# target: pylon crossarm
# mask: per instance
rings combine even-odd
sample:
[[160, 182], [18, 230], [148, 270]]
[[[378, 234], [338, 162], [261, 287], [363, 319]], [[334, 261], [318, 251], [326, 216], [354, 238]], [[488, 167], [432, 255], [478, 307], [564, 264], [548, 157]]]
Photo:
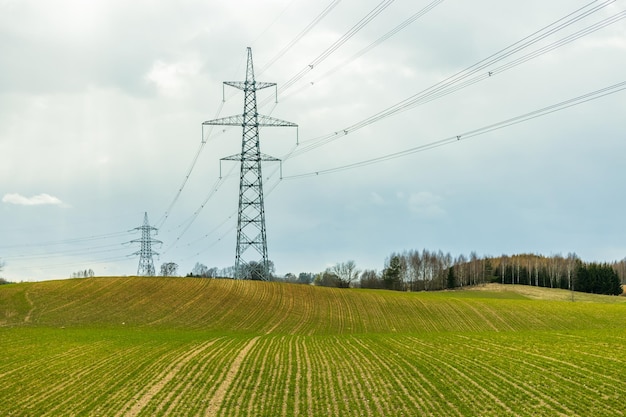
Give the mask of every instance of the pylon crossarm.
[[233, 115], [235, 116], [230, 116], [222, 118], [206, 121], [201, 124], [205, 125], [214, 125], [237, 126], [242, 126], [244, 120], [242, 115]]
[[156, 244], [160, 244], [164, 243], [162, 241], [150, 238], [148, 239], [142, 239], [144, 238], [140, 239], [131, 240], [129, 243], [138, 243], [149, 242], [153, 244], [156, 243]]
[[[280, 176], [282, 180], [282, 160], [273, 156], [261, 153], [259, 161], [270, 162], [280, 162]], [[220, 171], [219, 178], [222, 178], [222, 168], [221, 161], [231, 161], [242, 162], [242, 154], [236, 154], [231, 156], [220, 158]]]
[[157, 229], [156, 227], [150, 226], [142, 226], [132, 229], [133, 231], [136, 230], [140, 231], [147, 230], [152, 230], [156, 231]]
[[[140, 250], [128, 256], [133, 256], [142, 255], [143, 252]], [[149, 253], [149, 255], [160, 255], [160, 253], [153, 250], [150, 250]]]
[[[257, 114], [257, 121], [253, 126], [276, 127], [298, 127], [298, 125], [294, 123], [275, 118], [268, 116]], [[207, 121], [206, 121], [201, 124], [206, 125], [212, 125], [235, 126], [244, 126], [245, 122], [244, 115], [234, 115], [226, 117]]]
[[[246, 90], [246, 88], [250, 90], [258, 90], [274, 86], [276, 86], [276, 83], [263, 82], [255, 81], [251, 83], [244, 81], [225, 81], [224, 84], [241, 90]], [[252, 86], [252, 88], [249, 87]]]
[[273, 156], [261, 153], [260, 156], [260, 160], [263, 161], [272, 161], [276, 162], [281, 161], [279, 158], [273, 157]]
[[219, 170], [219, 177], [221, 180], [222, 176], [222, 161], [241, 161], [242, 159], [240, 154], [236, 154], [238, 155], [233, 155], [228, 157], [222, 158], [220, 159]]
[[241, 154], [237, 154], [221, 158], [220, 161], [225, 161], [223, 160], [232, 161], [241, 161], [242, 157], [241, 158]]
[[281, 127], [298, 127], [298, 125], [294, 123], [275, 118], [268, 116], [258, 114], [258, 126]]

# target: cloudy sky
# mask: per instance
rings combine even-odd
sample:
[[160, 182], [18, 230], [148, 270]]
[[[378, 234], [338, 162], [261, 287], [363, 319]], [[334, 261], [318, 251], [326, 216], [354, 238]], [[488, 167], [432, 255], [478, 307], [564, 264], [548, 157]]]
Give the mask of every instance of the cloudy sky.
[[[573, 106], [493, 130], [484, 128], [626, 81], [626, 1], [533, 0], [519, 1], [302, 0], [232, 1], [0, 0], [0, 258], [5, 264], [2, 276], [13, 281], [64, 278], [76, 271], [91, 268], [98, 275], [131, 275], [137, 271], [139, 245], [134, 243], [145, 212], [159, 229], [156, 266], [169, 261], [179, 263], [181, 275], [190, 272], [196, 262], [221, 268], [234, 264], [238, 180], [237, 163], [223, 162], [220, 182], [220, 158], [240, 152], [241, 128], [202, 129], [202, 121], [242, 113], [242, 92], [227, 87], [223, 98], [223, 82], [244, 80], [246, 47], [252, 47], [257, 80], [278, 83], [278, 104], [274, 104], [274, 88], [259, 91], [259, 112], [299, 124], [298, 131], [290, 128], [264, 128], [260, 134], [262, 152], [284, 159], [281, 181], [278, 163], [264, 164], [268, 250], [279, 274], [320, 271], [337, 262], [353, 259], [360, 268], [382, 269], [389, 253], [411, 249], [443, 250], [452, 254], [576, 253], [586, 261], [613, 261], [626, 257], [625, 174], [626, 92], [613, 89]], [[407, 107], [375, 121], [371, 117], [407, 101]], [[399, 152], [396, 158], [333, 171]]]

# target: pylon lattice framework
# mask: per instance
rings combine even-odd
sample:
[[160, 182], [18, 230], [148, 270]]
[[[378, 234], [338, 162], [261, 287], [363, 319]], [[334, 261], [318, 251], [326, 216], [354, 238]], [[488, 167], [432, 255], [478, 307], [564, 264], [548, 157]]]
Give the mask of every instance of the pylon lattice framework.
[[140, 243], [140, 250], [132, 254], [140, 256], [137, 273], [138, 276], [156, 276], [153, 260], [153, 256], [159, 254], [152, 250], [152, 245], [162, 243], [160, 240], [154, 239], [152, 237], [152, 233], [157, 231], [157, 228], [149, 225], [147, 212], [145, 212], [143, 225], [132, 230], [140, 230], [142, 234], [141, 239], [132, 240], [131, 243]]
[[[242, 278], [268, 280], [270, 267], [267, 250], [267, 245], [261, 162], [266, 161], [281, 161], [277, 158], [260, 153], [259, 132], [259, 126], [284, 127], [297, 127], [297, 124], [258, 114], [257, 110], [256, 91], [262, 89], [275, 86], [275, 83], [260, 82], [255, 81], [251, 47], [247, 47], [247, 68], [245, 81], [228, 81], [223, 84], [242, 90], [244, 94], [244, 105], [243, 114], [207, 121], [202, 125], [217, 125], [242, 126], [243, 130], [241, 154], [226, 157], [221, 160], [240, 161], [240, 180], [235, 268], [236, 278]], [[254, 258], [254, 251], [259, 258]]]

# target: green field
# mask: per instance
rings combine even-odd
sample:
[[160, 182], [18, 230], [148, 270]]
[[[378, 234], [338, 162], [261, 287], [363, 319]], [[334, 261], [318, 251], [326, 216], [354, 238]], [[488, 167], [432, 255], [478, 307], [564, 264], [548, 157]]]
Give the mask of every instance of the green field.
[[85, 278], [0, 286], [0, 416], [364, 416], [542, 416], [625, 416], [626, 410], [626, 298], [576, 294], [574, 300], [568, 291], [495, 286], [477, 290], [430, 293], [403, 293], [378, 290], [335, 289], [276, 283], [185, 278]]

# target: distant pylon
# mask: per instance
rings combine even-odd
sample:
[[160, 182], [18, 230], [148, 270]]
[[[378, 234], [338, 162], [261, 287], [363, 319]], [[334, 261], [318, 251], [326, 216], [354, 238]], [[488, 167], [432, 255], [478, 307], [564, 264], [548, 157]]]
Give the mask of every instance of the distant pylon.
[[[293, 123], [258, 114], [257, 110], [256, 91], [277, 85], [273, 83], [255, 81], [251, 48], [247, 47], [247, 68], [245, 81], [228, 81], [224, 84], [244, 91], [244, 105], [243, 114], [204, 122], [203, 125], [220, 125], [243, 126], [242, 149], [240, 154], [222, 158], [222, 160], [239, 161], [241, 165], [240, 170], [240, 181], [235, 269], [236, 278], [248, 279], [268, 280], [270, 270], [267, 247], [261, 161], [281, 161], [277, 158], [260, 153], [259, 132], [259, 126], [286, 127], [298, 127]], [[251, 256], [249, 249], [253, 250]]]
[[152, 250], [152, 244], [162, 243], [161, 241], [152, 238], [152, 232], [156, 232], [158, 229], [149, 225], [147, 212], [145, 212], [143, 225], [132, 230], [140, 230], [142, 234], [141, 239], [132, 240], [131, 243], [140, 243], [140, 250], [132, 254], [140, 256], [137, 273], [138, 276], [154, 276], [156, 275], [152, 257], [159, 254]]

